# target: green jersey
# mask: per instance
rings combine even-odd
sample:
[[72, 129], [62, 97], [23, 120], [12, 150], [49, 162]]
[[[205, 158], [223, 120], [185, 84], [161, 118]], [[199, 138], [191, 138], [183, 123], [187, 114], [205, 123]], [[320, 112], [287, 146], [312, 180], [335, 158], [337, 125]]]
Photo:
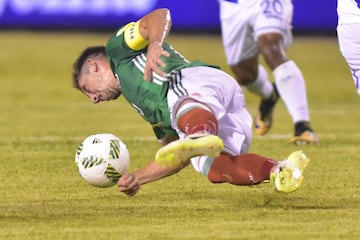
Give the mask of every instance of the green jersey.
[[[144, 71], [147, 51], [147, 47], [134, 50], [129, 46], [133, 46], [127, 41], [132, 41], [131, 35], [136, 27], [136, 23], [131, 23], [115, 32], [106, 45], [106, 54], [112, 69], [120, 84], [122, 94], [126, 99], [146, 121], [151, 124], [158, 139], [162, 139], [166, 135], [176, 135], [175, 131], [171, 126], [170, 114], [167, 99], [167, 93], [169, 85], [168, 79], [153, 73], [153, 82], [144, 80]], [[170, 53], [171, 57], [162, 57], [162, 60], [166, 63], [166, 67], [161, 68], [165, 73], [176, 72], [183, 68], [194, 66], [201, 66], [208, 65], [197, 61], [191, 63], [182, 56], [167, 43], [163, 43], [163, 48]], [[126, 38], [128, 33], [130, 37]]]

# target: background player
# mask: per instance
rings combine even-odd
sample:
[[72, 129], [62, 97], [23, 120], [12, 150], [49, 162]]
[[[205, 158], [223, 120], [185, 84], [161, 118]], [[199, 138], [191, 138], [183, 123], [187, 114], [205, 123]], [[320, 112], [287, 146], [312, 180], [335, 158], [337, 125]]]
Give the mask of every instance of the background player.
[[[255, 131], [257, 135], [262, 135], [266, 134], [272, 125], [274, 107], [279, 98], [282, 98], [292, 118], [294, 125], [294, 135], [290, 140], [291, 143], [310, 143], [317, 144], [319, 140], [310, 125], [310, 118], [308, 108], [305, 82], [302, 74], [299, 68], [294, 61], [289, 59], [286, 54], [285, 49], [290, 46], [292, 39], [291, 25], [293, 8], [291, 0], [219, 0], [220, 6], [220, 14], [223, 44], [228, 65], [229, 65], [234, 73], [239, 84], [251, 92], [261, 97], [261, 101], [257, 115], [255, 117]], [[263, 56], [266, 63], [272, 71], [276, 82], [272, 85], [268, 77], [266, 69], [258, 62], [259, 54]]]
[[357, 92], [360, 97], [360, 0], [338, 0], [337, 4], [338, 22], [337, 31], [340, 50], [350, 68]]

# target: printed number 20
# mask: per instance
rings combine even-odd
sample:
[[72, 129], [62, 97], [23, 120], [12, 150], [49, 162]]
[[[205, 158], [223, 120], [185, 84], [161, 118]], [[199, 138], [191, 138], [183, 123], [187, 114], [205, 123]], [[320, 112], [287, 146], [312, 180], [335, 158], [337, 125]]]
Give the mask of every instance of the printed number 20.
[[261, 6], [262, 6], [264, 10], [264, 14], [266, 15], [270, 14], [271, 15], [275, 15], [273, 14], [279, 15], [283, 13], [283, 6], [281, 0], [264, 0], [261, 2]]

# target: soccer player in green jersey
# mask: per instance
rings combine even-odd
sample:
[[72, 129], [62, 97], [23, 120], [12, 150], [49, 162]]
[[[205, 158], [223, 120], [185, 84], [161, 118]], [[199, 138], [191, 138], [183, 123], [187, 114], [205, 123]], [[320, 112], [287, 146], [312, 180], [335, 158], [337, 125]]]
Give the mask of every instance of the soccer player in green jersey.
[[171, 27], [171, 18], [169, 10], [164, 8], [154, 10], [136, 22], [132, 22], [118, 29], [104, 46], [87, 47], [74, 63], [73, 86], [83, 92], [94, 103], [116, 99], [122, 95], [146, 121], [152, 125], [156, 136], [162, 145], [155, 155], [155, 159], [146, 166], [131, 173], [124, 174], [118, 181], [119, 190], [129, 196], [135, 195], [142, 185], [174, 174], [190, 164], [213, 183], [228, 183], [238, 185], [254, 185], [270, 180], [280, 192], [293, 192], [301, 185], [303, 178], [303, 171], [309, 160], [302, 151], [297, 151], [289, 155], [287, 159], [280, 161], [248, 152], [252, 137], [252, 119], [245, 106], [245, 100], [242, 90], [231, 76], [218, 68], [198, 61], [190, 62], [165, 41]]

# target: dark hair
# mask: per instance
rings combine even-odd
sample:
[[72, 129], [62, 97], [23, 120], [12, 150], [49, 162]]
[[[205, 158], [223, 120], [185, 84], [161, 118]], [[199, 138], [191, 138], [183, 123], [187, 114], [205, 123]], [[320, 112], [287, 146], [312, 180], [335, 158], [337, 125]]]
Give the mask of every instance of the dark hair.
[[79, 81], [78, 79], [80, 75], [81, 70], [85, 61], [90, 57], [92, 56], [94, 57], [100, 55], [105, 55], [105, 47], [103, 46], [91, 46], [93, 47], [89, 47], [84, 50], [83, 51], [74, 63], [73, 66], [73, 71], [72, 76], [73, 86], [78, 89], [79, 89]]

